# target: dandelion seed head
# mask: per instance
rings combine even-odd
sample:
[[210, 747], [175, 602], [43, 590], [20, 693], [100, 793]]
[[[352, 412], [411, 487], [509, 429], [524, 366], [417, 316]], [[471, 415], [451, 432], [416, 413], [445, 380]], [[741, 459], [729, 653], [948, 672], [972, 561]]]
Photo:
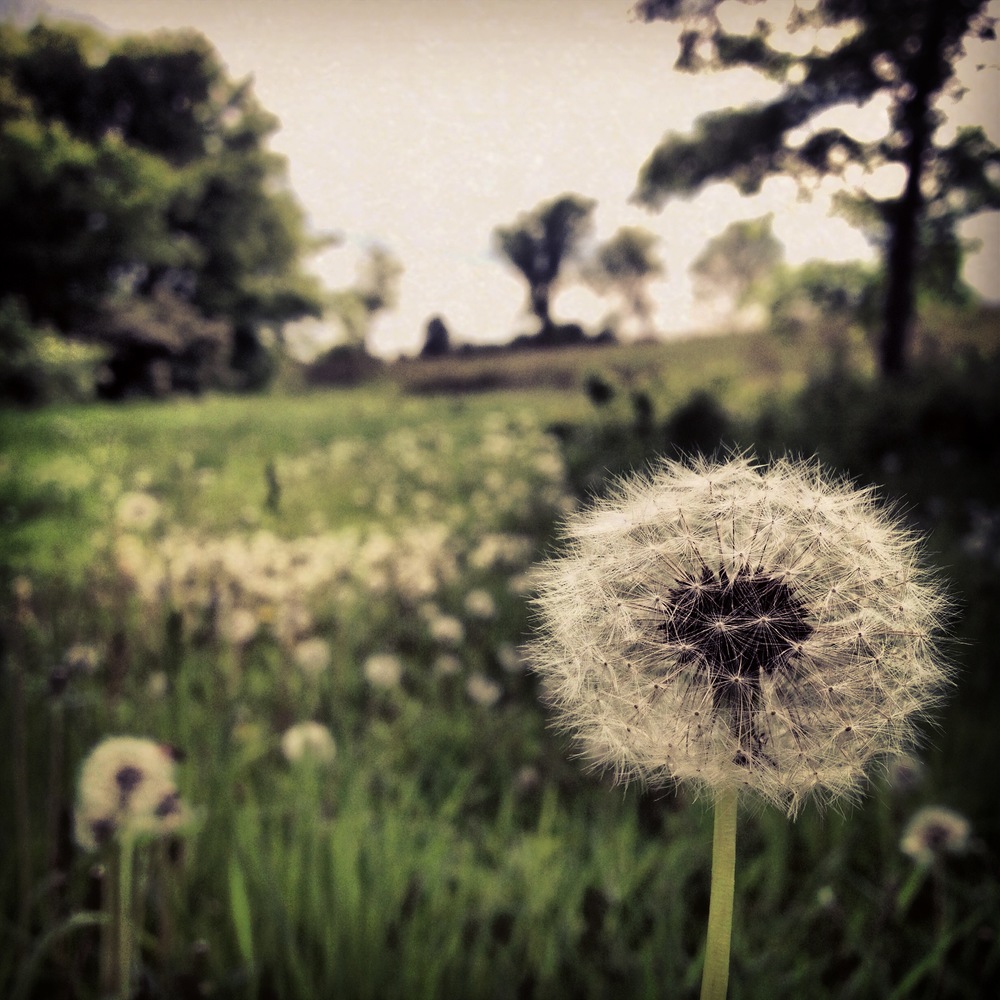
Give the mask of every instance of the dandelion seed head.
[[916, 812], [907, 825], [900, 841], [900, 850], [920, 864], [930, 864], [946, 853], [961, 854], [967, 850], [971, 829], [968, 819], [954, 810], [940, 806], [927, 806]]
[[540, 567], [533, 576], [541, 628], [528, 653], [559, 723], [576, 735], [582, 757], [622, 781], [687, 782], [697, 790], [752, 792], [793, 815], [811, 798], [822, 803], [858, 793], [874, 763], [903, 753], [917, 741], [917, 721], [939, 698], [948, 676], [934, 641], [948, 606], [936, 581], [918, 560], [914, 538], [873, 495], [827, 475], [817, 464], [781, 459], [764, 468], [739, 455], [724, 461], [662, 462], [646, 476], [621, 479], [610, 497], [571, 517], [566, 524], [566, 554]]
[[298, 642], [295, 646], [293, 651], [296, 664], [303, 673], [311, 679], [315, 680], [329, 668], [331, 661], [331, 652], [329, 643], [319, 637], [312, 637]]
[[329, 729], [321, 723], [314, 721], [305, 721], [292, 726], [283, 733], [281, 739], [282, 753], [288, 761], [295, 762], [306, 759], [312, 759], [322, 763], [331, 763], [336, 755], [336, 743]]
[[390, 653], [377, 653], [369, 656], [366, 660], [363, 667], [363, 673], [366, 680], [371, 686], [385, 690], [390, 690], [399, 687], [403, 674], [403, 662], [397, 655]]
[[502, 695], [502, 689], [499, 684], [481, 673], [475, 673], [470, 676], [466, 684], [466, 692], [469, 698], [476, 704], [485, 708], [489, 708], [495, 705], [500, 699]]
[[98, 744], [84, 761], [79, 777], [75, 818], [76, 839], [83, 849], [95, 850], [119, 833], [161, 835], [175, 831], [186, 819], [188, 814], [179, 797], [175, 779], [175, 758], [170, 748], [148, 739], [129, 737], [109, 737]]
[[480, 588], [471, 589], [466, 595], [463, 602], [466, 613], [472, 618], [486, 621], [495, 618], [497, 613], [496, 603], [489, 592]]
[[126, 529], [137, 531], [145, 531], [151, 529], [161, 518], [161, 503], [149, 493], [137, 491], [126, 494], [120, 498], [116, 507], [116, 519], [119, 525]]

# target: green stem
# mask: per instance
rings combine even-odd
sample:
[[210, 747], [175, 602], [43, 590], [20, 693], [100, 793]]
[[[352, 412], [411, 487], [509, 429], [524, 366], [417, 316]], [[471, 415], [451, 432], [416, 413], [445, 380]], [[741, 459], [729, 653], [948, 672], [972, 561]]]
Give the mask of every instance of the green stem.
[[717, 796], [715, 806], [711, 890], [705, 960], [702, 979], [701, 1000], [725, 1000], [728, 986], [734, 891], [737, 817], [737, 792], [726, 790]]
[[131, 988], [133, 961], [134, 933], [133, 879], [134, 863], [133, 840], [125, 830], [121, 836], [120, 843], [118, 893], [118, 968], [116, 988], [116, 996], [123, 1000], [128, 1000], [131, 996]]

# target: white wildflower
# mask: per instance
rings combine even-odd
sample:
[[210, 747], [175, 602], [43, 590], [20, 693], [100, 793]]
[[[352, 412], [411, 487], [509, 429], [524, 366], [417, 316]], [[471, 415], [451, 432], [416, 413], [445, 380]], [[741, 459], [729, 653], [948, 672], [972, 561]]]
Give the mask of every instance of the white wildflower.
[[284, 732], [281, 738], [282, 755], [291, 762], [309, 759], [322, 763], [332, 762], [336, 755], [336, 743], [329, 729], [322, 724], [314, 721], [305, 721], [292, 726]]
[[831, 479], [817, 465], [782, 460], [762, 469], [743, 457], [724, 462], [662, 463], [647, 477], [621, 480], [613, 497], [568, 520], [568, 554], [542, 568], [536, 578], [543, 633], [530, 650], [546, 696], [563, 725], [577, 733], [585, 758], [623, 780], [638, 778], [655, 784], [682, 780], [714, 792], [749, 790], [794, 814], [810, 796], [823, 801], [858, 791], [874, 761], [903, 753], [915, 740], [915, 720], [936, 702], [947, 676], [932, 642], [947, 605], [916, 557], [913, 537], [865, 491]]
[[496, 704], [502, 695], [502, 687], [497, 683], [479, 672], [470, 676], [466, 684], [466, 693], [471, 700], [478, 705], [488, 708]]
[[320, 637], [313, 637], [302, 640], [295, 645], [293, 653], [296, 664], [303, 673], [311, 679], [315, 679], [328, 669], [331, 661], [331, 652], [329, 644]]
[[970, 834], [970, 824], [966, 817], [949, 808], [938, 806], [929, 806], [921, 809], [911, 818], [900, 841], [900, 850], [920, 864], [930, 864], [945, 853], [960, 854], [967, 850]]
[[447, 677], [454, 676], [460, 673], [462, 668], [462, 662], [458, 656], [448, 653], [443, 653], [435, 658], [433, 668], [435, 673], [441, 677]]
[[116, 508], [116, 519], [119, 525], [126, 529], [136, 531], [146, 531], [153, 527], [161, 517], [161, 504], [156, 498], [145, 492], [130, 492], [121, 497]]
[[517, 674], [522, 672], [525, 668], [526, 664], [519, 650], [513, 644], [507, 643], [503, 643], [497, 648], [496, 653], [497, 659], [502, 669], [509, 674]]
[[180, 799], [175, 780], [175, 759], [170, 749], [149, 739], [129, 737], [109, 737], [98, 744], [86, 758], [80, 773], [74, 823], [77, 842], [85, 849], [94, 850], [122, 833], [133, 835], [161, 835], [174, 831], [186, 821], [189, 814]]
[[396, 688], [400, 685], [403, 673], [403, 663], [397, 655], [389, 653], [377, 653], [369, 656], [364, 663], [363, 672], [366, 681], [374, 687], [388, 690]]
[[485, 590], [477, 588], [466, 593], [463, 604], [466, 612], [472, 618], [483, 620], [490, 620], [496, 617], [497, 611], [496, 604], [491, 594]]
[[428, 625], [428, 630], [432, 639], [439, 644], [450, 646], [457, 646], [464, 640], [464, 628], [461, 622], [453, 616], [443, 614], [439, 614], [429, 620]]

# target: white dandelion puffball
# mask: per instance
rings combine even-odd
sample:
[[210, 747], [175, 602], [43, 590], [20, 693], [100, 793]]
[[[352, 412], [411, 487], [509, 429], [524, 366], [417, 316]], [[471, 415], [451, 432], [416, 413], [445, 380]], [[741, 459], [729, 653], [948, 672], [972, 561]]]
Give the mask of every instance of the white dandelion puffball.
[[373, 687], [386, 690], [396, 689], [401, 683], [404, 670], [402, 660], [397, 656], [391, 653], [377, 653], [369, 656], [366, 660], [363, 667], [363, 674], [366, 681]]
[[80, 772], [74, 821], [76, 841], [85, 849], [93, 851], [121, 834], [163, 835], [177, 830], [190, 816], [180, 799], [175, 780], [175, 760], [171, 749], [150, 739], [131, 737], [109, 737], [100, 742], [88, 755]]
[[292, 726], [284, 732], [281, 738], [282, 753], [290, 763], [309, 758], [321, 763], [330, 763], [336, 757], [336, 744], [330, 730], [322, 724], [314, 721], [305, 721]]
[[584, 759], [622, 781], [637, 779], [653, 784], [689, 782], [696, 791], [752, 791], [793, 816], [810, 797], [822, 803], [859, 791], [872, 764], [903, 752], [915, 742], [917, 718], [936, 703], [948, 676], [932, 642], [948, 606], [939, 586], [917, 558], [915, 538], [872, 494], [830, 477], [818, 465], [784, 458], [764, 467], [741, 455], [724, 461], [661, 462], [647, 476], [622, 479], [611, 497], [570, 518], [566, 526], [567, 554], [537, 569], [535, 602], [542, 628], [528, 653], [561, 725], [576, 734]]
[[900, 849], [915, 861], [922, 864], [930, 864], [946, 853], [961, 854], [967, 850], [971, 832], [970, 824], [967, 818], [953, 810], [942, 806], [926, 806], [918, 811], [910, 820], [900, 841]]

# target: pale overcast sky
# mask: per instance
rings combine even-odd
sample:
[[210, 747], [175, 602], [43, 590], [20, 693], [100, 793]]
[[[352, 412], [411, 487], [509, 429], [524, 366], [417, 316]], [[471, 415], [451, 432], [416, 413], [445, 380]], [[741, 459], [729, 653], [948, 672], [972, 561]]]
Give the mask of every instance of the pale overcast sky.
[[[491, 252], [491, 230], [547, 198], [572, 191], [598, 200], [596, 238], [605, 239], [622, 224], [642, 225], [659, 235], [669, 278], [654, 285], [657, 326], [665, 332], [689, 331], [705, 320], [693, 303], [687, 267], [707, 241], [732, 220], [776, 212], [775, 227], [789, 260], [867, 258], [871, 252], [858, 233], [828, 213], [828, 195], [837, 185], [825, 183], [811, 202], [799, 202], [792, 182], [776, 177], [755, 199], [741, 199], [730, 185], [716, 185], [691, 201], [673, 202], [660, 214], [627, 205], [641, 165], [667, 130], [685, 130], [702, 111], [768, 97], [774, 87], [750, 71], [694, 77], [675, 73], [676, 27], [631, 21], [628, 0], [112, 0], [62, 0], [49, 8], [72, 12], [113, 33], [193, 26], [208, 37], [236, 79], [252, 74], [258, 99], [283, 123], [270, 145], [288, 158], [291, 184], [316, 231], [338, 231], [346, 240], [311, 263], [331, 288], [349, 284], [364, 246], [380, 242], [405, 265], [399, 308], [378, 320], [370, 346], [385, 354], [419, 350], [427, 318], [440, 313], [457, 341], [501, 341], [526, 328], [524, 283]], [[1000, 298], [1000, 226], [996, 212], [972, 228], [989, 246], [972, 260], [967, 276], [983, 291]], [[969, 76], [976, 92], [960, 106], [961, 121], [985, 124], [994, 141], [1000, 142], [996, 70]], [[612, 305], [581, 288], [570, 288], [555, 301], [556, 318], [594, 322]], [[881, 134], [886, 119], [883, 105], [844, 118], [865, 133]], [[995, 43], [971, 54], [970, 62], [999, 62]], [[769, 16], [791, 0], [763, 0]], [[900, 179], [890, 173], [880, 180], [890, 192]]]

